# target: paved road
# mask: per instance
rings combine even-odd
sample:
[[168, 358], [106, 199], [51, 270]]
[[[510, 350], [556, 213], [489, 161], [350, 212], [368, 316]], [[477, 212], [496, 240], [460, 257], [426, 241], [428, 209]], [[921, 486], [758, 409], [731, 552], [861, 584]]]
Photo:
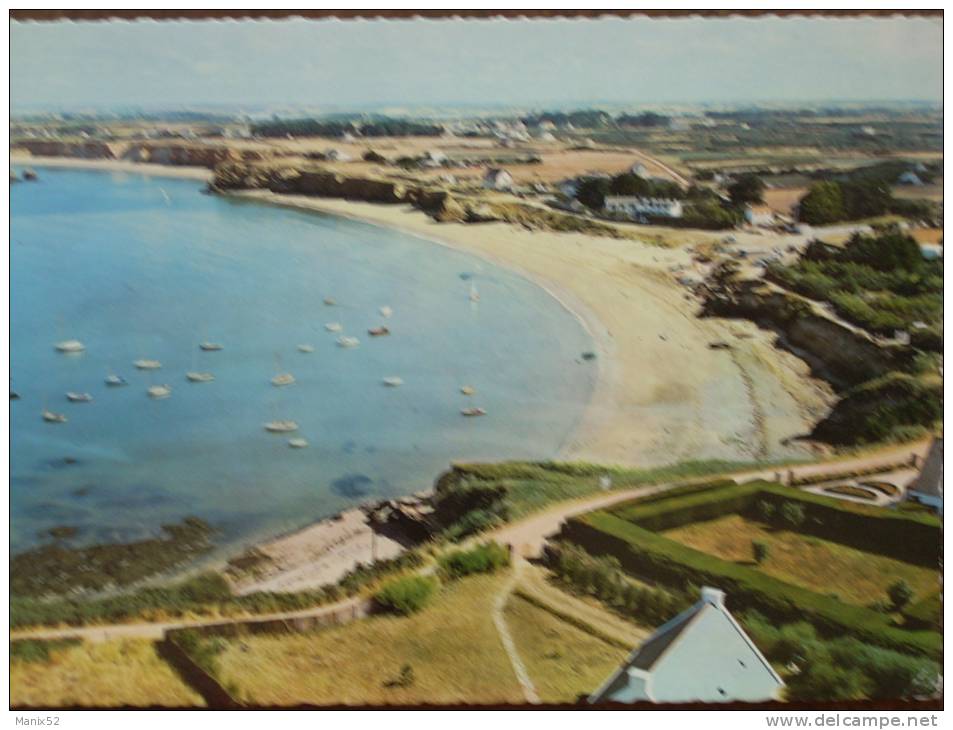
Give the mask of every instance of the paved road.
[[[559, 504], [514, 523], [510, 523], [477, 538], [481, 540], [491, 539], [512, 546], [520, 556], [533, 557], [540, 555], [546, 539], [556, 534], [565, 520], [592, 510], [605, 508], [626, 500], [662, 492], [686, 484], [682, 481], [607, 492]], [[338, 611], [356, 609], [364, 599], [356, 597], [333, 604], [297, 611], [263, 614], [252, 617], [212, 617], [181, 621], [119, 624], [96, 626], [11, 631], [11, 639], [35, 638], [42, 639], [77, 638], [94, 641], [124, 638], [161, 639], [168, 630], [191, 627], [325, 616]], [[914, 453], [923, 459], [930, 443], [925, 440], [915, 444], [887, 448], [868, 455], [791, 467], [784, 467], [736, 473], [731, 476], [740, 482], [762, 479], [773, 479], [776, 473], [791, 471], [798, 477], [891, 465], [910, 459]]]

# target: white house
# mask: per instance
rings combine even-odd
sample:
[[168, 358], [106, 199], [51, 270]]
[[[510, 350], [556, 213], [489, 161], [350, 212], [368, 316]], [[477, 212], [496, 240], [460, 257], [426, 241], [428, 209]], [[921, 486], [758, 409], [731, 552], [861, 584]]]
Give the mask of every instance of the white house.
[[488, 189], [503, 190], [508, 190], [512, 188], [514, 183], [512, 176], [505, 169], [499, 168], [493, 168], [488, 170], [483, 179], [483, 187]]
[[943, 438], [935, 438], [932, 442], [920, 474], [908, 485], [906, 493], [907, 498], [935, 508], [941, 515], [943, 510]]
[[647, 169], [645, 165], [641, 163], [636, 163], [631, 166], [629, 171], [631, 174], [641, 178], [647, 178], [648, 174]]
[[744, 209], [744, 217], [747, 223], [754, 226], [770, 227], [776, 223], [774, 210], [765, 205], [746, 205]]
[[680, 200], [665, 198], [654, 198], [634, 196], [610, 196], [605, 197], [604, 207], [607, 212], [619, 214], [634, 218], [646, 216], [654, 216], [674, 218], [681, 218], [683, 214], [683, 206]]
[[659, 703], [705, 702], [710, 703], [740, 701], [761, 702], [779, 699], [784, 683], [749, 637], [725, 607], [723, 591], [705, 586], [697, 603], [662, 626], [628, 657], [621, 667], [608, 678], [589, 698], [590, 703], [618, 702], [629, 703], [644, 701]]

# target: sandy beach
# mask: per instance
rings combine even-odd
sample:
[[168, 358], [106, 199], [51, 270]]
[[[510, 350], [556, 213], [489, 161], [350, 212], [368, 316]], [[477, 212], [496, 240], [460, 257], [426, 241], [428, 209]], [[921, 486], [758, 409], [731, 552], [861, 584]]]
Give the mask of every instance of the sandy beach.
[[291, 592], [335, 583], [358, 564], [396, 557], [405, 549], [396, 541], [371, 529], [362, 509], [350, 509], [332, 518], [320, 521], [301, 529], [258, 544], [255, 549], [271, 560], [256, 576], [236, 582], [236, 593], [243, 594], [259, 591]]
[[[409, 206], [381, 205], [335, 199], [277, 195], [262, 190], [238, 193], [244, 198], [348, 217], [397, 229], [479, 256], [489, 262], [515, 271], [540, 285], [581, 320], [595, 341], [600, 376], [592, 399], [575, 432], [557, 456], [564, 458], [643, 466], [706, 458], [749, 460], [805, 454], [798, 446], [781, 444], [783, 439], [805, 433], [826, 407], [830, 397], [824, 385], [810, 378], [805, 363], [773, 346], [773, 336], [746, 322], [696, 318], [698, 305], [676, 281], [669, 268], [679, 265], [691, 266], [691, 255], [683, 248], [661, 248], [632, 241], [570, 233], [529, 231], [504, 223], [473, 225], [437, 222]], [[710, 349], [712, 342], [729, 342], [731, 349]]]

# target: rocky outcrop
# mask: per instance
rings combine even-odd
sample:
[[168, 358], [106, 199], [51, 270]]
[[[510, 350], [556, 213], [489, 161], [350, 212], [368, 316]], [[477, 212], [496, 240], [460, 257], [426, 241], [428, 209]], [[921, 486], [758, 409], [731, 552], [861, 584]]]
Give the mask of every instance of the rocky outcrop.
[[808, 362], [815, 374], [840, 388], [850, 387], [880, 376], [892, 370], [904, 369], [914, 354], [910, 348], [879, 344], [866, 333], [826, 316], [800, 297], [768, 287], [757, 281], [707, 289], [703, 313], [712, 316], [746, 318], [775, 331], [780, 335], [779, 344]]
[[71, 141], [63, 140], [19, 140], [13, 146], [14, 150], [27, 151], [31, 156], [118, 160], [176, 166], [191, 166], [212, 169], [225, 163], [258, 162], [274, 158], [274, 153], [250, 149], [239, 149], [222, 145], [211, 145], [181, 142], [108, 142], [92, 140]]

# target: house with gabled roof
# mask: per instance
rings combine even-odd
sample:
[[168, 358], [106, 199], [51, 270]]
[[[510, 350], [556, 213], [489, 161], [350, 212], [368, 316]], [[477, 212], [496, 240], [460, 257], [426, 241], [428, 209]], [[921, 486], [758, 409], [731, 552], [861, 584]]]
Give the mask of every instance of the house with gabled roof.
[[588, 698], [591, 704], [612, 702], [625, 703], [645, 702], [676, 703], [762, 702], [779, 699], [784, 683], [751, 639], [726, 608], [724, 591], [705, 586], [698, 602], [662, 626], [628, 656], [625, 662]]
[[942, 514], [943, 510], [943, 440], [941, 436], [933, 440], [920, 472], [916, 478], [908, 485], [906, 492], [907, 498], [932, 507]]

